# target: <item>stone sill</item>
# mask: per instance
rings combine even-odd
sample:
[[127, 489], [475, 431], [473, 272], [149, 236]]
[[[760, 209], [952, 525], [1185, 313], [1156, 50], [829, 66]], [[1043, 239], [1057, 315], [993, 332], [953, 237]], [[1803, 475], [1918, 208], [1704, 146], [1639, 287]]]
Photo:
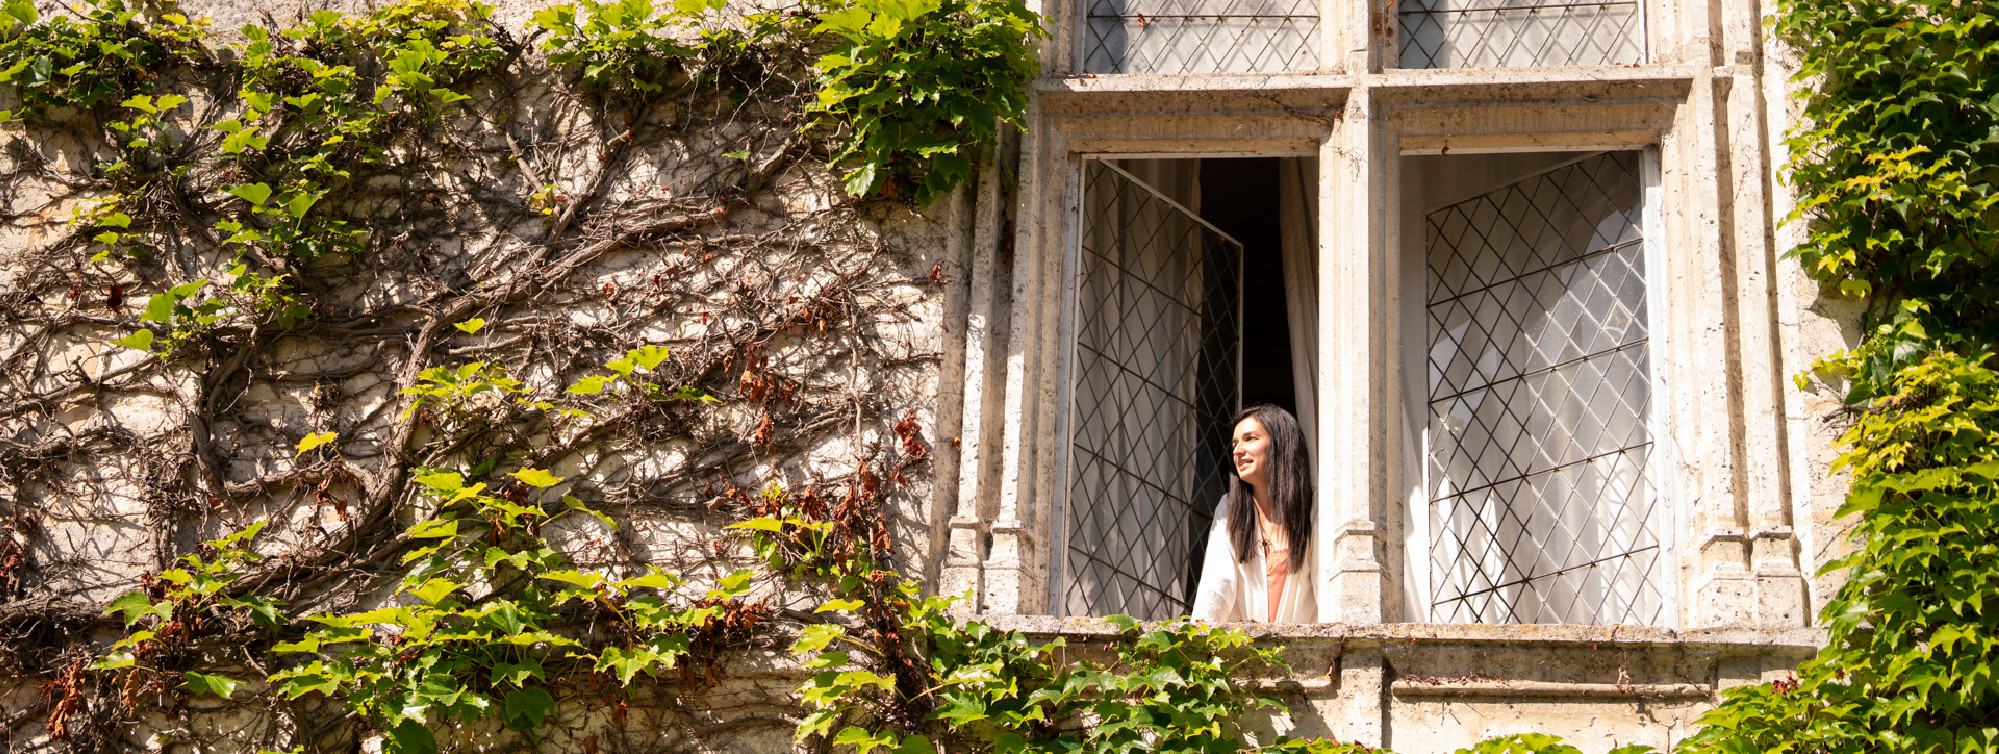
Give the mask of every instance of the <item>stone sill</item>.
[[1033, 81], [1032, 90], [1050, 99], [1113, 97], [1122, 94], [1210, 93], [1231, 94], [1313, 93], [1343, 96], [1347, 90], [1366, 87], [1387, 101], [1432, 101], [1440, 99], [1530, 99], [1554, 97], [1613, 98], [1682, 97], [1690, 90], [1699, 66], [1654, 64], [1633, 66], [1588, 66], [1527, 68], [1387, 70], [1378, 73], [1352, 74], [1332, 71], [1277, 74], [1084, 74], [1046, 75]]
[[[1429, 624], [1415, 623], [1358, 625], [1333, 623], [1296, 625], [1250, 623], [1236, 624], [1261, 641], [1306, 647], [1335, 645], [1352, 648], [1388, 646], [1520, 646], [1590, 648], [1672, 648], [1747, 649], [1761, 653], [1809, 656], [1825, 645], [1826, 632], [1818, 628], [1727, 628], [1680, 630], [1636, 626], [1564, 625]], [[1095, 637], [1116, 635], [1118, 629], [1101, 619], [1018, 615], [976, 616], [995, 627], [1035, 636]]]

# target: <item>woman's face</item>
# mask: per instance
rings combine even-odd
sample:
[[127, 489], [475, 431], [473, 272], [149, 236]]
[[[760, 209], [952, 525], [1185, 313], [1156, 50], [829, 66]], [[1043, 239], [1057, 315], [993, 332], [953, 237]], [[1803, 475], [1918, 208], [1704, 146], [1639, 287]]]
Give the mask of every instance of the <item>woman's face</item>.
[[1254, 416], [1244, 419], [1235, 426], [1232, 439], [1234, 465], [1238, 475], [1245, 483], [1261, 489], [1268, 478], [1268, 470], [1270, 443], [1268, 435], [1259, 421]]

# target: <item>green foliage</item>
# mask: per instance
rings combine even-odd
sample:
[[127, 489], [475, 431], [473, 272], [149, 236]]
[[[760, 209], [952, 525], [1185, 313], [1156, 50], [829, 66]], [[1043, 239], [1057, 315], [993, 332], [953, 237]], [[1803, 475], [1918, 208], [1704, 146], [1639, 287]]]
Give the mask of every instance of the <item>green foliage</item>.
[[1801, 50], [1800, 78], [1818, 82], [1805, 96], [1804, 120], [1790, 134], [1791, 173], [1810, 238], [1791, 252], [1828, 292], [1869, 298], [1863, 343], [1819, 362], [1820, 374], [1850, 378], [1846, 399], [1856, 418], [1840, 439], [1847, 450], [1835, 464], [1851, 475], [1851, 490], [1840, 514], [1854, 518], [1855, 551], [1825, 565], [1825, 572], [1844, 570], [1848, 579], [1819, 613], [1831, 644], [1785, 681], [1730, 690], [1684, 750], [1740, 752], [1966, 752], [1999, 750], [1999, 685], [1989, 660], [1999, 648], [1999, 556], [1999, 445], [1999, 379], [1989, 358], [1999, 327], [1999, 193], [1999, 97], [1999, 20], [1988, 4], [1930, 0], [1784, 0], [1774, 26], [1779, 37]]
[[1847, 399], [1857, 404], [1894, 391], [1894, 371], [1915, 364], [1934, 348], [1987, 349], [1999, 333], [1999, 282], [1988, 273], [1999, 260], [1998, 180], [1999, 108], [1991, 83], [1999, 77], [1999, 21], [1987, 4], [1934, 0], [1786, 0], [1775, 24], [1776, 34], [1802, 51], [1800, 80], [1819, 79], [1788, 142], [1793, 154], [1789, 175], [1800, 196], [1794, 219], [1808, 219], [1809, 239], [1792, 252], [1828, 289], [1876, 300], [1866, 342], [1852, 352], [1835, 355], [1822, 366], [1859, 375]]
[[[345, 216], [335, 197], [357, 176], [389, 169], [394, 158], [425, 160], [426, 133], [438, 127], [517, 51], [491, 24], [491, 6], [464, 0], [406, 0], [363, 14], [311, 12], [299, 26], [278, 30], [248, 25], [234, 65], [243, 82], [228, 119], [198, 123], [181, 93], [156, 94], [165, 74], [192, 66], [220, 66], [203, 42], [208, 21], [128, 8], [123, 0], [105, 0], [68, 14], [42, 18], [29, 0], [17, 0], [1, 9], [0, 82], [16, 83], [28, 115], [41, 116], [51, 107], [100, 108], [118, 158], [100, 166], [120, 189], [80, 211], [73, 221], [97, 247], [94, 262], [141, 258], [174, 233], [133, 215], [162, 184], [182, 192], [189, 172], [183, 152], [206, 139], [232, 167], [211, 199], [225, 216], [211, 225], [214, 237], [236, 255], [227, 285], [197, 297], [175, 289], [170, 308], [144, 320], [159, 325], [118, 338], [112, 343], [165, 356], [178, 355], [205, 331], [227, 324], [290, 329], [313, 315], [313, 303], [294, 289], [295, 261], [361, 250], [369, 237], [363, 224]], [[643, 103], [685, 80], [712, 78], [741, 61], [772, 59], [772, 49], [834, 44], [814, 67], [820, 89], [808, 128], [822, 127], [839, 141], [832, 153], [853, 196], [908, 195], [926, 205], [970, 177], [976, 164], [993, 150], [1001, 122], [1018, 124], [1025, 107], [1025, 82], [1038, 71], [1030, 45], [1045, 32], [1018, 0], [867, 1], [824, 7], [813, 22], [791, 15], [760, 13], [724, 22], [720, 0], [679, 0], [657, 8], [650, 0], [585, 1], [536, 13], [550, 62], [575, 68], [583, 82], [615, 104]], [[551, 217], [563, 199], [550, 183], [526, 201]], [[700, 399], [705, 395], [677, 385], [659, 398]], [[663, 390], [657, 383], [626, 379], [637, 390]], [[610, 384], [609, 376], [580, 388]]]
[[0, 82], [16, 84], [26, 115], [46, 116], [51, 108], [89, 108], [120, 102], [155, 91], [160, 71], [207, 56], [200, 41], [206, 30], [207, 20], [191, 21], [180, 14], [146, 12], [116, 0], [80, 6], [75, 16], [60, 13], [41, 18], [32, 0], [8, 0], [0, 17]]
[[271, 257], [307, 258], [360, 248], [363, 230], [318, 208], [322, 200], [357, 171], [382, 167], [396, 146], [422, 153], [422, 134], [471, 96], [461, 91], [494, 72], [507, 56], [490, 25], [491, 6], [459, 0], [407, 0], [358, 17], [325, 10], [309, 14], [302, 25], [278, 31], [255, 26], [244, 27], [242, 113], [208, 127], [225, 135], [220, 146], [251, 178], [224, 191], [240, 200], [241, 217], [216, 225], [230, 244]]
[[1038, 17], [1017, 0], [855, 0], [822, 11], [815, 32], [836, 34], [841, 42], [814, 65], [820, 92], [811, 109], [821, 115], [817, 122], [835, 129], [839, 142], [832, 161], [851, 166], [844, 178], [850, 195], [909, 195], [920, 204], [929, 204], [968, 178], [997, 143], [1001, 122], [1019, 126], [1026, 107], [1025, 83], [1040, 71], [1031, 42], [1046, 35]]
[[472, 416], [477, 410], [473, 399], [483, 394], [513, 397], [513, 401], [522, 405], [534, 404], [521, 396], [528, 391], [525, 384], [509, 375], [503, 367], [485, 362], [472, 362], [454, 367], [440, 366], [427, 369], [419, 374], [417, 383], [403, 389], [402, 394], [412, 398], [403, 416], [407, 417], [429, 407], [435, 412], [454, 419]]
[[[298, 637], [263, 650], [289, 660], [267, 679], [276, 693], [291, 700], [310, 695], [338, 700], [385, 738], [386, 750], [414, 754], [438, 751], [433, 725], [493, 720], [534, 737], [556, 707], [549, 684], [563, 673], [598, 674], [623, 686], [674, 668], [703, 641], [758, 620], [768, 609], [746, 602], [754, 574], [743, 570], [720, 578], [711, 588], [691, 590], [680, 577], [654, 569], [623, 579], [571, 568], [540, 534], [541, 524], [558, 515], [589, 516], [610, 531], [618, 528], [610, 518], [555, 490], [569, 481], [545, 469], [519, 467], [495, 482], [475, 481], [498, 465], [490, 460], [469, 471], [418, 469], [412, 481], [430, 512], [403, 532], [406, 548], [394, 565], [395, 587], [384, 605], [345, 612], [322, 612], [297, 621], [279, 611], [280, 604], [253, 596], [230, 596], [226, 591], [258, 557], [245, 547], [264, 523], [208, 544], [141, 591], [123, 596], [109, 606], [132, 631], [92, 666], [97, 670], [160, 677], [169, 669], [155, 657], [189, 663], [201, 632], [248, 621]], [[519, 395], [528, 389], [492, 365], [478, 363], [432, 370], [411, 393], [413, 405], [450, 409], [480, 394]], [[241, 679], [189, 669], [174, 679], [189, 693], [229, 697], [247, 684]], [[667, 357], [666, 350], [642, 346], [610, 364], [621, 379], [658, 368]], [[298, 455], [329, 447], [338, 434], [317, 431], [298, 442]], [[192, 292], [175, 291], [154, 308], [169, 310]], [[475, 335], [486, 323], [473, 319], [457, 329]]]
[[716, 400], [713, 396], [695, 386], [684, 385], [670, 386], [653, 378], [655, 371], [670, 355], [670, 350], [665, 347], [647, 345], [627, 351], [624, 355], [604, 363], [605, 373], [584, 376], [566, 390], [567, 394], [579, 396], [605, 396], [632, 395], [651, 400], [692, 400], [711, 402]]
[[[627, 683], [636, 672], [655, 673], [687, 652], [686, 626], [709, 620], [715, 608], [679, 609], [639, 590], [679, 586], [679, 579], [660, 573], [612, 582], [596, 574], [560, 569], [564, 559], [537, 535], [537, 523], [548, 516], [539, 497], [564, 480], [540, 469], [520, 469], [508, 475], [535, 491], [536, 502], [519, 504], [458, 472], [431, 470], [415, 478], [439, 512], [405, 532], [416, 546], [402, 557], [403, 572], [391, 605], [358, 613], [313, 615], [308, 620], [320, 626], [273, 650], [307, 658], [270, 677], [290, 699], [314, 692], [336, 697], [371, 721], [397, 751], [430, 751], [436, 748], [430, 721], [497, 719], [514, 730], [531, 731], [546, 719], [554, 705], [545, 664], [562, 659], [612, 673]], [[626, 628], [620, 641], [599, 649], [555, 631], [560, 606], [572, 601], [604, 606]]]
[[906, 196], [926, 206], [965, 181], [996, 146], [1002, 122], [1020, 126], [1026, 105], [1026, 82], [1040, 71], [1032, 43], [1046, 34], [1038, 17], [1017, 0], [838, 0], [820, 5], [813, 24], [801, 24], [785, 14], [752, 14], [731, 25], [714, 20], [722, 0], [676, 0], [662, 9], [645, 0], [582, 1], [537, 12], [534, 23], [551, 33], [542, 45], [553, 63], [575, 67], [581, 79], [615, 102], [641, 102], [693, 74], [688, 61], [705, 60], [711, 72], [741, 53], [759, 48], [832, 44], [812, 67], [818, 92], [809, 109], [816, 115], [807, 126], [825, 128], [836, 141], [831, 161], [843, 167], [846, 189], [852, 196]]
[[231, 596], [227, 589], [242, 576], [242, 569], [263, 559], [247, 547], [265, 525], [259, 521], [245, 529], [206, 543], [195, 552], [180, 556], [175, 567], [146, 578], [144, 588], [113, 599], [104, 613], [120, 615], [128, 633], [90, 665], [92, 669], [118, 674], [123, 688], [180, 685], [194, 695], [210, 694], [227, 698], [243, 683], [229, 676], [181, 670], [205, 636], [239, 632], [253, 625], [272, 630], [282, 624], [281, 602], [258, 596]]
[[1999, 653], [1999, 619], [1987, 606], [1999, 605], [1999, 545], [1993, 537], [1999, 526], [1999, 441], [1999, 375], [1986, 366], [1987, 357], [1938, 352], [1896, 374], [1898, 392], [1882, 397], [1841, 438], [1850, 450], [1835, 463], [1851, 472], [1851, 492], [1840, 514], [1857, 516], [1858, 550], [1826, 565], [1826, 570], [1847, 569], [1850, 579], [1820, 612], [1830, 634], [1830, 646], [1798, 669], [1796, 680], [1732, 690], [1726, 703], [1703, 720], [1710, 726], [1688, 742], [1689, 747], [1727, 751], [1876, 752], [1990, 751], [1999, 746], [1999, 682], [1989, 658]]
[[722, 9], [722, 0], [678, 0], [659, 8], [648, 0], [582, 1], [574, 5], [562, 4], [534, 14], [534, 24], [550, 33], [542, 45], [551, 63], [574, 67], [582, 80], [615, 100], [640, 100], [660, 93], [687, 71], [682, 59], [704, 54], [712, 36], [681, 33], [689, 29], [714, 33], [715, 27], [702, 30], [705, 15]]
[[[537, 532], [541, 520], [574, 510], [611, 525], [608, 519], [567, 496], [553, 515], [542, 497], [566, 479], [532, 467], [507, 474], [533, 492], [533, 503], [521, 503], [455, 471], [428, 470], [414, 479], [437, 508], [436, 515], [409, 528], [405, 534], [416, 546], [401, 557], [402, 572], [391, 605], [361, 612], [311, 615], [315, 627], [296, 641], [278, 644], [274, 651], [304, 658], [270, 677], [290, 699], [313, 693], [336, 697], [384, 733], [392, 749], [405, 752], [435, 751], [437, 745], [430, 727], [438, 721], [496, 719], [512, 729], [532, 733], [554, 711], [554, 697], [547, 685], [558, 662], [604, 674], [628, 686], [638, 675], [655, 676], [690, 653], [690, 635], [707, 630], [740, 608], [751, 578], [747, 571], [730, 575], [696, 598], [672, 602], [684, 580], [657, 570], [623, 580], [563, 567], [564, 561]], [[575, 638], [556, 629], [576, 623], [578, 612], [618, 628], [609, 636]]]
[[[906, 695], [891, 673], [879, 671], [886, 656], [867, 638], [836, 623], [808, 627], [794, 647], [818, 673], [800, 689], [805, 701], [816, 708], [797, 731], [799, 740], [828, 735], [834, 744], [853, 744], [860, 753], [880, 748], [903, 753], [933, 750], [1001, 752], [1233, 752], [1243, 748], [1242, 717], [1247, 710], [1282, 706], [1246, 679], [1249, 673], [1284, 668], [1277, 649], [1254, 647], [1242, 630], [1181, 621], [1148, 628], [1123, 615], [1109, 619], [1122, 632], [1110, 642], [1113, 659], [1095, 660], [1081, 650], [1072, 662], [1062, 639], [1042, 643], [980, 623], [959, 623], [948, 614], [952, 599], [917, 599], [917, 585], [904, 583], [897, 618], [924, 654], [926, 684], [914, 697]], [[857, 609], [856, 604], [835, 599], [820, 610], [842, 613]], [[907, 717], [913, 709], [929, 709], [919, 721]]]

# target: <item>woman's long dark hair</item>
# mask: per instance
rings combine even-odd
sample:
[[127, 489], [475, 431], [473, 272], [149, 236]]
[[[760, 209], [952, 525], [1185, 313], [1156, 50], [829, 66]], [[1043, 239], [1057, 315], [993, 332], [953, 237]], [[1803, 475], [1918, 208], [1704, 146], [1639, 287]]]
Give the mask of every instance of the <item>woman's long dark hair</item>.
[[[1229, 423], [1231, 439], [1235, 427], [1248, 418], [1257, 418], [1269, 441], [1266, 498], [1276, 512], [1277, 522], [1286, 533], [1289, 544], [1288, 572], [1297, 572], [1302, 566], [1314, 522], [1314, 488], [1303, 434], [1295, 418], [1282, 408], [1269, 404], [1256, 404], [1240, 410]], [[1259, 539], [1256, 509], [1250, 486], [1232, 472], [1230, 478], [1228, 532], [1238, 562], [1246, 562]]]

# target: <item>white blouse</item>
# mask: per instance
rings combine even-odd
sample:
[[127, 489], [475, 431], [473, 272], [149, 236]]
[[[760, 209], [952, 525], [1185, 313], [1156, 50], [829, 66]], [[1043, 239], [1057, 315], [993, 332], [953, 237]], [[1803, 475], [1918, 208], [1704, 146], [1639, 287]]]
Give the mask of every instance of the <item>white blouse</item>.
[[[1261, 622], [1270, 614], [1263, 554], [1258, 547], [1247, 560], [1238, 562], [1234, 555], [1227, 528], [1229, 500], [1225, 497], [1215, 512], [1204, 559], [1202, 575], [1190, 617], [1212, 623], [1252, 621]], [[1279, 597], [1277, 623], [1317, 623], [1317, 613], [1312, 566], [1315, 562], [1316, 538], [1310, 538], [1302, 556], [1306, 567], [1289, 573]]]

